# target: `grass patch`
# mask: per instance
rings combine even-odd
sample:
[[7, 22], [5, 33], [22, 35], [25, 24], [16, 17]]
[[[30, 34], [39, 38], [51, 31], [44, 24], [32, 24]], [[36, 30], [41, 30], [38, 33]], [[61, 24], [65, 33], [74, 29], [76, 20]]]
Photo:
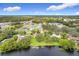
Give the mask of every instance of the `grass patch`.
[[60, 43], [56, 42], [47, 43], [43, 41], [41, 42], [36, 41], [36, 39], [34, 38], [32, 39], [31, 40], [31, 44], [29, 45], [34, 46], [59, 46], [59, 44]]

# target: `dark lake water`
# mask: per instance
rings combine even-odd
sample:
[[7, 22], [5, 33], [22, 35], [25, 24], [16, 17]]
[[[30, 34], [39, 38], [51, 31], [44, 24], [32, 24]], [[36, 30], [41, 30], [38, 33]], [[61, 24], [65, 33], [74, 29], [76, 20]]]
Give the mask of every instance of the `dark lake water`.
[[48, 48], [49, 47], [45, 47], [41, 48], [31, 48], [27, 50], [25, 50], [15, 51], [3, 54], [0, 54], [2, 56], [79, 56], [79, 53], [75, 51], [73, 52], [67, 52], [62, 49], [58, 47], [54, 47]]

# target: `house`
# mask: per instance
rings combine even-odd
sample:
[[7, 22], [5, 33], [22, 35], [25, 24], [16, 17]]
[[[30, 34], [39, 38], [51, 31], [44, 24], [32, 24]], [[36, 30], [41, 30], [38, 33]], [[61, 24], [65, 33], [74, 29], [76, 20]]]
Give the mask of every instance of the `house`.
[[67, 37], [71, 40], [74, 40], [77, 45], [79, 45], [79, 37], [75, 37], [71, 35], [70, 35]]
[[23, 35], [17, 35], [19, 40], [21, 40], [25, 39], [25, 36]]
[[50, 36], [53, 37], [61, 38], [61, 35], [53, 34]]
[[67, 22], [70, 21], [74, 21], [79, 19], [71, 19], [67, 18], [63, 20]]
[[61, 23], [49, 23], [49, 25], [54, 25], [60, 28], [62, 28], [64, 25]]
[[5, 23], [0, 23], [0, 27], [3, 28], [11, 25], [11, 23], [9, 22]]

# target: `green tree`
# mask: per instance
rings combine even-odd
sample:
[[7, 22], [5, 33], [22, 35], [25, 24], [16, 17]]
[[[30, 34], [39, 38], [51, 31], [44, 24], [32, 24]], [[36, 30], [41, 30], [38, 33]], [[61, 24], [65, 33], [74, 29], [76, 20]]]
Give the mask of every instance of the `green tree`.
[[69, 50], [67, 49], [71, 50], [75, 48], [75, 42], [73, 40], [61, 39], [59, 43], [60, 43], [60, 47], [61, 45], [65, 50]]
[[16, 29], [15, 26], [9, 26], [4, 28], [3, 27], [2, 32], [8, 35], [14, 35], [16, 33], [15, 30]]
[[0, 41], [1, 41], [7, 38], [8, 35], [4, 33], [0, 33]]

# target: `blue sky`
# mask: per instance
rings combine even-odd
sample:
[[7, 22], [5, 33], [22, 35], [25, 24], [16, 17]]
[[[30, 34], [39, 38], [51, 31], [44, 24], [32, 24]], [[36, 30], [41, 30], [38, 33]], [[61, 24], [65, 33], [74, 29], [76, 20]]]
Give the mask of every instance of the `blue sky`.
[[79, 4], [77, 3], [0, 3], [0, 15], [79, 15]]

